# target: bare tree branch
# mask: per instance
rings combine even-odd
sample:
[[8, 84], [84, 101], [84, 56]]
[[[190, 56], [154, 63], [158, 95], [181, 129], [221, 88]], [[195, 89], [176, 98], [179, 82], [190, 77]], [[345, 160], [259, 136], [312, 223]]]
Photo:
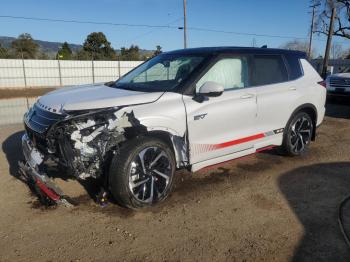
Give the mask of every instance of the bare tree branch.
[[316, 28], [315, 32], [321, 34], [327, 35], [329, 30], [329, 23], [331, 14], [331, 10], [334, 6], [336, 9], [336, 21], [333, 35], [345, 38], [350, 39], [350, 0], [322, 0], [322, 8], [320, 13], [319, 11], [319, 16], [318, 20], [316, 24]]

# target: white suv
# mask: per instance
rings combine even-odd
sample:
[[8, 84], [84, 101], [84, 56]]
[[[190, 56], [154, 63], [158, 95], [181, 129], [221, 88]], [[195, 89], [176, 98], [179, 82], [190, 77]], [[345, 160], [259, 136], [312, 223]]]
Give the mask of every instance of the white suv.
[[63, 193], [50, 182], [48, 165], [56, 164], [78, 179], [94, 178], [122, 205], [133, 208], [148, 206], [165, 199], [171, 190], [175, 171], [181, 168], [187, 168], [193, 171], [215, 164], [240, 157], [275, 146], [281, 146], [288, 155], [299, 155], [305, 152], [311, 140], [315, 138], [316, 127], [322, 122], [325, 112], [326, 89], [320, 84], [322, 80], [306, 59], [305, 53], [278, 49], [256, 48], [219, 47], [187, 49], [164, 53], [147, 61], [127, 74], [116, 82], [59, 89], [41, 97], [25, 115], [24, 120], [26, 132], [22, 140], [26, 162], [20, 165], [22, 170], [48, 198], [57, 202], [63, 200]]

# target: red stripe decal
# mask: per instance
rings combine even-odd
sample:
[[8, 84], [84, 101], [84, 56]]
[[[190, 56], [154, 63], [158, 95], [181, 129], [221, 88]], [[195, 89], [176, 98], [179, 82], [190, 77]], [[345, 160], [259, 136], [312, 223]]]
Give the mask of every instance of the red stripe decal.
[[239, 139], [226, 142], [219, 144], [214, 145], [215, 150], [216, 149], [219, 149], [227, 147], [244, 143], [255, 140], [266, 137], [265, 136], [264, 132], [259, 134], [255, 135]]

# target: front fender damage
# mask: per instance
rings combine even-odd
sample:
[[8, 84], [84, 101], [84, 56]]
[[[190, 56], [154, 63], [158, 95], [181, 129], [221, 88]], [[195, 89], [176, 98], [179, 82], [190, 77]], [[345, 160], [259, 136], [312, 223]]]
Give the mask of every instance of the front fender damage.
[[[22, 166], [21, 170], [32, 177], [37, 181], [37, 174], [41, 175], [48, 181], [45, 176], [45, 166], [50, 160], [59, 166], [63, 166], [67, 172], [75, 177], [79, 180], [84, 180], [88, 178], [93, 178], [101, 181], [101, 187], [103, 192], [99, 195], [104, 199], [107, 186], [107, 176], [104, 176], [108, 169], [108, 164], [112, 156], [118, 153], [119, 149], [123, 142], [136, 136], [142, 134], [146, 135], [150, 133], [146, 126], [142, 125], [135, 116], [133, 111], [113, 110], [115, 111], [102, 111], [97, 114], [89, 114], [65, 119], [53, 126], [46, 134], [47, 148], [46, 152], [41, 152], [43, 158], [41, 162], [36, 165], [34, 169], [27, 163], [31, 161], [30, 157], [26, 157], [26, 162]], [[185, 134], [183, 137], [169, 134], [174, 150], [178, 167], [186, 166], [188, 163], [187, 139]], [[52, 185], [51, 181], [49, 185], [49, 191], [45, 191], [45, 188], [40, 188], [41, 180], [38, 183], [40, 190], [55, 203], [61, 203], [64, 195], [60, 189]], [[53, 192], [53, 194], [48, 194], [48, 192]]]

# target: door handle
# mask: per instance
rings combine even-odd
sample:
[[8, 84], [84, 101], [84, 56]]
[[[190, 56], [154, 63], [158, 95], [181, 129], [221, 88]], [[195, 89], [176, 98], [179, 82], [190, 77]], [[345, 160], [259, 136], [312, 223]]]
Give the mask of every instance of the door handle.
[[289, 87], [289, 90], [294, 91], [298, 89], [295, 87]]
[[255, 97], [254, 96], [254, 94], [244, 94], [239, 98], [243, 99], [247, 99]]

